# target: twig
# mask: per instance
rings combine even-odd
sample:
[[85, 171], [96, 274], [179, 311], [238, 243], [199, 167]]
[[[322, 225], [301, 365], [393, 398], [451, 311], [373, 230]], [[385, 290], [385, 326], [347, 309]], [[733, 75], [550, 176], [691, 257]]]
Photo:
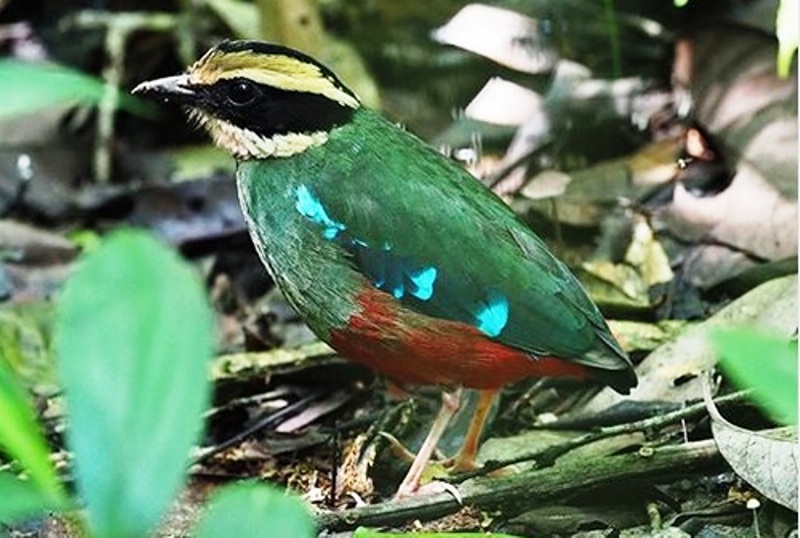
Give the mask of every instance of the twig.
[[114, 132], [114, 117], [119, 105], [121, 87], [123, 80], [126, 44], [129, 36], [134, 32], [144, 30], [168, 32], [173, 30], [177, 23], [177, 17], [168, 13], [114, 13], [92, 10], [85, 10], [77, 13], [62, 21], [62, 28], [72, 26], [89, 29], [100, 28], [105, 29], [105, 51], [108, 57], [103, 73], [105, 88], [98, 107], [96, 140], [93, 162], [95, 180], [104, 184], [110, 180], [112, 159]]
[[[637, 453], [610, 456], [502, 477], [489, 479], [483, 478], [470, 481], [460, 485], [458, 490], [464, 504], [483, 510], [501, 510], [505, 517], [552, 499], [571, 495], [610, 481], [622, 481], [697, 470], [717, 461], [719, 455], [712, 439], [698, 442], [664, 447]], [[449, 492], [400, 499], [338, 512], [321, 511], [316, 514], [319, 527], [337, 532], [362, 526], [397, 526], [413, 520], [425, 521], [447, 516], [463, 508]]]
[[[610, 437], [642, 431], [656, 431], [668, 425], [701, 415], [706, 414], [706, 407], [704, 402], [700, 401], [682, 409], [630, 423], [600, 428], [598, 431], [585, 434], [566, 441], [562, 443], [531, 454], [527, 454], [507, 460], [487, 462], [482, 468], [452, 477], [449, 481], [457, 483], [495, 471], [500, 468], [519, 463], [535, 460], [539, 469], [552, 466], [557, 458], [576, 448]], [[718, 404], [722, 405], [745, 400], [750, 391], [739, 391], [714, 399]]]
[[194, 457], [194, 463], [199, 463], [240, 443], [249, 437], [264, 429], [270, 428], [281, 422], [285, 417], [289, 416], [306, 407], [311, 403], [320, 398], [325, 393], [315, 392], [293, 403], [288, 405], [273, 413], [267, 414], [248, 427], [222, 442], [218, 444], [198, 449]]

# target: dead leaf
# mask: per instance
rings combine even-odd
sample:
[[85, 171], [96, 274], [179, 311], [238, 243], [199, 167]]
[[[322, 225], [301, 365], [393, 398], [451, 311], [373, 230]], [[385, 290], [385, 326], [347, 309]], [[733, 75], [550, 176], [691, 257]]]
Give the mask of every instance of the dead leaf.
[[570, 175], [557, 170], [543, 170], [527, 183], [522, 189], [520, 194], [525, 197], [532, 200], [538, 200], [554, 198], [558, 197], [564, 194], [568, 185], [572, 179]]
[[748, 162], [742, 161], [729, 187], [715, 196], [695, 196], [680, 183], [675, 185], [674, 196], [671, 204], [655, 212], [654, 219], [682, 240], [693, 242], [717, 242], [771, 260], [783, 259], [797, 253], [798, 227], [798, 207], [796, 199], [785, 198], [757, 168]]
[[718, 356], [708, 337], [709, 332], [715, 328], [734, 325], [760, 328], [789, 338], [797, 329], [797, 274], [772, 280], [752, 290], [729, 305], [704, 322], [691, 326], [675, 339], [659, 347], [644, 359], [636, 368], [640, 384], [632, 391], [630, 396], [621, 396], [612, 390], [605, 388], [588, 403], [585, 409], [586, 413], [596, 413], [626, 399], [645, 401], [661, 401], [681, 403], [700, 399], [702, 395], [700, 374], [713, 368], [717, 364]]
[[782, 259], [797, 254], [797, 78], [779, 79], [775, 73], [776, 43], [768, 35], [731, 26], [720, 26], [700, 32], [690, 40], [679, 43], [675, 70], [691, 94], [693, 118], [716, 138], [724, 160], [734, 172], [729, 186], [713, 196], [696, 196], [681, 183], [676, 185], [672, 202], [654, 215], [654, 221], [685, 241], [722, 244], [768, 260]]
[[655, 237], [652, 230], [644, 217], [640, 215], [635, 215], [633, 225], [633, 236], [624, 260], [636, 268], [647, 286], [651, 287], [655, 285], [670, 282], [674, 276], [670, 266], [669, 259], [661, 244]]
[[543, 105], [544, 99], [537, 93], [532, 90], [513, 82], [493, 76], [465, 108], [464, 113], [468, 118], [497, 125], [520, 126], [535, 115], [540, 116], [544, 115]]
[[797, 427], [781, 428], [765, 431], [750, 431], [728, 422], [719, 412], [711, 397], [709, 383], [705, 382], [704, 387], [704, 399], [711, 419], [712, 433], [721, 454], [739, 476], [751, 485], [764, 496], [785, 507], [796, 512], [798, 508], [798, 474], [800, 470], [798, 463], [800, 449], [797, 443]]
[[355, 395], [354, 391], [337, 391], [328, 395], [322, 400], [311, 403], [308, 407], [300, 412], [300, 413], [289, 418], [276, 427], [275, 431], [279, 433], [293, 433], [305, 427], [320, 418], [334, 411], [352, 400]]
[[[649, 305], [648, 288], [642, 277], [633, 266], [625, 264], [615, 264], [608, 261], [594, 260], [584, 262], [581, 267], [584, 272], [588, 273], [609, 285], [620, 292], [635, 305], [645, 307]], [[587, 285], [593, 298], [596, 287], [589, 283]]]
[[522, 72], [535, 74], [545, 72], [552, 68], [557, 57], [556, 50], [550, 45], [549, 40], [540, 30], [539, 21], [516, 12], [498, 7], [481, 4], [468, 4], [443, 26], [433, 32], [433, 38], [440, 43], [451, 45], [483, 56], [503, 65]]
[[678, 320], [665, 320], [656, 324], [643, 322], [620, 320], [607, 320], [612, 332], [620, 342], [625, 350], [629, 352], [636, 351], [651, 351], [661, 345], [677, 336], [686, 329], [689, 322]]

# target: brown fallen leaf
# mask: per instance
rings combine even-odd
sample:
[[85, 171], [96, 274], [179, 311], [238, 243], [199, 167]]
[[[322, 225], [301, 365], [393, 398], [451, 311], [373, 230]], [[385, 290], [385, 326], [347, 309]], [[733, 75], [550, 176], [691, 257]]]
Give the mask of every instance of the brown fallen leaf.
[[544, 72], [552, 68], [557, 58], [557, 53], [550, 40], [540, 29], [539, 21], [512, 10], [481, 4], [469, 4], [463, 8], [443, 26], [434, 31], [433, 37], [436, 41], [476, 53], [508, 67], [526, 73], [534, 74]]
[[646, 357], [636, 368], [640, 384], [627, 396], [621, 396], [609, 388], [603, 389], [587, 404], [584, 413], [596, 413], [624, 400], [682, 402], [700, 399], [702, 395], [700, 373], [711, 369], [717, 364], [718, 356], [708, 337], [710, 331], [719, 327], [735, 325], [766, 329], [789, 338], [797, 329], [797, 275], [792, 275], [772, 280], [752, 290], [715, 314], [712, 318], [688, 328], [675, 339], [660, 346]]

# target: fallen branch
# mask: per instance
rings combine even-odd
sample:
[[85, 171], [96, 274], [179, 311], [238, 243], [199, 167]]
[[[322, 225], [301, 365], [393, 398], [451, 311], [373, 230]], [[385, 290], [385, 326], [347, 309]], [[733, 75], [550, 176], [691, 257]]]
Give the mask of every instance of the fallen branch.
[[[564, 497], [601, 484], [689, 471], [698, 469], [719, 461], [719, 455], [713, 440], [702, 441], [658, 448], [644, 448], [636, 453], [611, 456], [496, 478], [476, 478], [459, 486], [458, 490], [464, 504], [483, 510], [500, 510], [506, 517], [558, 497]], [[451, 494], [445, 492], [396, 500], [337, 512], [321, 511], [316, 514], [319, 528], [335, 531], [354, 529], [359, 526], [398, 526], [414, 520], [428, 521], [449, 515], [463, 508]]]
[[[508, 466], [530, 461], [535, 461], [537, 470], [554, 465], [558, 458], [575, 449], [607, 438], [638, 432], [652, 432], [657, 431], [669, 425], [707, 414], [705, 402], [701, 401], [675, 411], [644, 419], [619, 425], [602, 427], [595, 431], [581, 435], [533, 453], [524, 454], [510, 459], [499, 461], [492, 460], [485, 462], [482, 468], [462, 473], [454, 477], [450, 482], [457, 483], [463, 482], [468, 479], [489, 474], [497, 470]], [[746, 401], [751, 392], [745, 390], [718, 397], [713, 400], [716, 404], [721, 406]]]

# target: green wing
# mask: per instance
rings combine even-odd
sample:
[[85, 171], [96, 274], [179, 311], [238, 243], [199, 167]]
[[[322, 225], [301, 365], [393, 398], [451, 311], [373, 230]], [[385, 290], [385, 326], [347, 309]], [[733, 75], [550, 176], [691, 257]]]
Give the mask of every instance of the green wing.
[[320, 226], [321, 233], [347, 250], [352, 265], [380, 288], [411, 309], [433, 317], [462, 322], [478, 327], [493, 339], [538, 356], [555, 356], [604, 370], [625, 370], [631, 365], [608, 330], [604, 320], [571, 272], [551, 254], [542, 241], [498, 198], [465, 171], [410, 135], [368, 111], [360, 111], [355, 126], [359, 139], [351, 131], [334, 132], [325, 147], [334, 157], [313, 167], [325, 181], [314, 181], [297, 189], [297, 210]]

